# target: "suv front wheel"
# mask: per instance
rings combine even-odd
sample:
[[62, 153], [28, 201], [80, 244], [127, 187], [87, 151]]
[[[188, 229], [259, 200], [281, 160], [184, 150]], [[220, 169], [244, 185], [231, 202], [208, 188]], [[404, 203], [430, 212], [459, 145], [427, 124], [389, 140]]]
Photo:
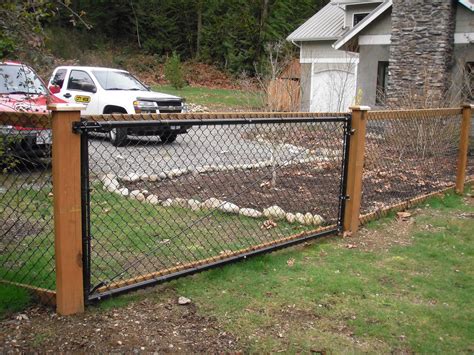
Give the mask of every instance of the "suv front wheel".
[[127, 133], [126, 129], [120, 128], [114, 128], [110, 130], [109, 134], [109, 138], [113, 146], [120, 147], [124, 146], [126, 144], [127, 140]]
[[177, 137], [177, 134], [172, 132], [167, 132], [159, 135], [159, 136], [161, 140], [164, 144], [169, 143], [171, 143], [175, 141]]

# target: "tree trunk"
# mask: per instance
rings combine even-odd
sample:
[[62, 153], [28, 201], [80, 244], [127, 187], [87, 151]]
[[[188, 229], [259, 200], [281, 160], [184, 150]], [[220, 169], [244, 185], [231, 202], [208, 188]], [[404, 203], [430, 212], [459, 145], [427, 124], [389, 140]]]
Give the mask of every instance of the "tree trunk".
[[201, 0], [197, 2], [197, 24], [196, 45], [196, 58], [199, 59], [201, 55], [201, 51], [202, 31], [202, 6], [203, 8], [202, 0]]

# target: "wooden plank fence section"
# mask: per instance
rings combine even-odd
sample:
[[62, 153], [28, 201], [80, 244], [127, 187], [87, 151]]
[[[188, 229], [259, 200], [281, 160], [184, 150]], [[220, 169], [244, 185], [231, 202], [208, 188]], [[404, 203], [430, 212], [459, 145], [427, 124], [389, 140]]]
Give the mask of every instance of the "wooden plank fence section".
[[443, 108], [441, 109], [427, 109], [405, 110], [383, 111], [370, 111], [367, 115], [367, 119], [372, 120], [402, 119], [416, 119], [414, 118], [424, 119], [435, 118], [458, 115], [462, 113], [462, 108]]
[[47, 114], [20, 112], [4, 112], [0, 112], [0, 125], [7, 125], [27, 127], [34, 128], [51, 128], [51, 115]]

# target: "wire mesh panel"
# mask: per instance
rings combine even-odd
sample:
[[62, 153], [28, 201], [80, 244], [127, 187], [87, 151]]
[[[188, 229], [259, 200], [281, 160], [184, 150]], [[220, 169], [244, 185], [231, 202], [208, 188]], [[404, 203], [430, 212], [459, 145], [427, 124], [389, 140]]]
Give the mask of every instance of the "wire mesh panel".
[[459, 109], [441, 110], [377, 112], [370, 112], [367, 124], [365, 161], [363, 176], [363, 190], [361, 214], [376, 213], [388, 207], [408, 200], [453, 186], [456, 179], [456, 174], [461, 118]]
[[[89, 233], [85, 248], [89, 256], [90, 280], [87, 280], [92, 298], [157, 281], [167, 277], [197, 270], [311, 237], [318, 233], [334, 232], [340, 219], [341, 196], [347, 117], [330, 118], [304, 118], [265, 120], [238, 120], [118, 122], [87, 123], [83, 128], [83, 139], [88, 141], [88, 168], [85, 174], [89, 184]], [[125, 133], [127, 138], [119, 143], [115, 138]], [[142, 133], [155, 136], [141, 137]]]
[[8, 113], [2, 112], [0, 116], [0, 280], [15, 283], [28, 285], [51, 290], [55, 290], [55, 273], [54, 250], [52, 192], [51, 165], [51, 145], [52, 141], [51, 132], [49, 128], [49, 116], [21, 113]]

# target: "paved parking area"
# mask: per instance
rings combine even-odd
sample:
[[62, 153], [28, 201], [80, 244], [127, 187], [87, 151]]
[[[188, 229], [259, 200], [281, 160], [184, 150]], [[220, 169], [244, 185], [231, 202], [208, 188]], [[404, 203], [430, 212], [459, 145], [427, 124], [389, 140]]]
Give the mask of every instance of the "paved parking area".
[[208, 165], [228, 165], [253, 164], [271, 159], [272, 155], [277, 162], [281, 162], [296, 159], [304, 159], [308, 157], [306, 149], [287, 143], [273, 144], [251, 140], [243, 138], [243, 134], [251, 128], [250, 126], [203, 126], [199, 127], [192, 127], [187, 134], [180, 135], [173, 144], [163, 144], [155, 137], [132, 138], [126, 147], [114, 147], [107, 139], [95, 137], [90, 139], [89, 150], [90, 169], [92, 173], [98, 175], [106, 173], [113, 173], [119, 176], [126, 176], [132, 174], [156, 174], [174, 169], [194, 169]]

